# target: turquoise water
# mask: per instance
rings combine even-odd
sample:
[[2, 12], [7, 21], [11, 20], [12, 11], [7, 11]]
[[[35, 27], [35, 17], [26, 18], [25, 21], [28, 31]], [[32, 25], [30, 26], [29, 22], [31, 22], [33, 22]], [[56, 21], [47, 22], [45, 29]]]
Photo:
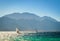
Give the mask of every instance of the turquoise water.
[[12, 37], [14, 36], [7, 38], [9, 37], [2, 39], [0, 37], [0, 41], [6, 41], [4, 40], [9, 41], [60, 41], [60, 38], [58, 37], [53, 37], [41, 36], [35, 36], [37, 35], [32, 36], [28, 35], [29, 36], [23, 36], [19, 35], [21, 36], [16, 36]]
[[19, 37], [11, 38], [10, 41], [60, 41], [60, 38], [54, 38], [42, 37], [30, 36], [17, 36]]
[[39, 33], [30, 33], [26, 35], [27, 34], [21, 35], [14, 35], [10, 36], [8, 34], [5, 38], [5, 35], [4, 37], [0, 36], [0, 41], [60, 41], [60, 32], [41, 32]]

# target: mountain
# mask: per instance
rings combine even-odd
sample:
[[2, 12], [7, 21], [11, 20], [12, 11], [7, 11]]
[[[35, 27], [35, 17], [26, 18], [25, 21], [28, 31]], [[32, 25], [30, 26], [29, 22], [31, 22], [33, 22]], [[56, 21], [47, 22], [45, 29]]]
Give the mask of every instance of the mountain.
[[0, 22], [0, 30], [13, 30], [14, 28], [14, 31], [16, 27], [16, 23], [15, 20], [11, 19], [7, 17], [3, 17], [1, 18], [0, 19], [1, 19]]
[[21, 30], [37, 30], [50, 31], [52, 30], [55, 31], [53, 30], [60, 31], [60, 22], [59, 22], [56, 20], [52, 18], [47, 16], [41, 17], [38, 16], [32, 13], [25, 12], [23, 13], [14, 13], [7, 15], [4, 16], [0, 18], [0, 30], [6, 30], [4, 31], [8, 30], [6, 31], [10, 30], [8, 31], [12, 30], [16, 30], [14, 29], [19, 28]]
[[31, 13], [26, 12], [22, 13], [15, 13], [8, 15], [4, 16], [7, 17], [18, 20], [21, 19], [37, 19], [37, 17], [40, 18], [40, 17], [33, 14]]

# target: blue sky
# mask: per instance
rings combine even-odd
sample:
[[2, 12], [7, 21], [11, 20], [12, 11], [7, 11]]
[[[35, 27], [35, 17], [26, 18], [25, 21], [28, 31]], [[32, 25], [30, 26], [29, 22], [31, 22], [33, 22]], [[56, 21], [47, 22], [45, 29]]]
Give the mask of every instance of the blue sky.
[[28, 12], [33, 13], [37, 15], [42, 17], [43, 16], [49, 16], [56, 19], [56, 20], [60, 21], [60, 0], [0, 0], [0, 17], [5, 15], [10, 14], [16, 12], [20, 12], [20, 13], [24, 12]]

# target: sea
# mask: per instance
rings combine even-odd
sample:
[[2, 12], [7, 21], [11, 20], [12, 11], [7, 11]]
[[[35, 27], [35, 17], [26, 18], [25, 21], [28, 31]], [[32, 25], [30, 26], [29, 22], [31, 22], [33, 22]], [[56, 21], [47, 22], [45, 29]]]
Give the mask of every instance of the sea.
[[7, 32], [9, 31], [5, 32], [0, 32], [0, 41], [60, 41], [60, 32], [43, 32], [31, 33], [26, 34], [26, 33], [18, 35], [17, 34], [17, 33], [13, 31]]

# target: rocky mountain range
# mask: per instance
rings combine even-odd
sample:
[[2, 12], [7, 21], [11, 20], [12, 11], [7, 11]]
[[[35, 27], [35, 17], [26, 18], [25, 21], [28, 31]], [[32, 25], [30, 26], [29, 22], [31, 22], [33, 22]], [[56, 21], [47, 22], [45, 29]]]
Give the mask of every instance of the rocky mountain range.
[[52, 18], [48, 16], [45, 16], [41, 17], [36, 15], [32, 13], [25, 12], [23, 13], [14, 13], [7, 15], [6, 15], [2, 17], [0, 17], [0, 31], [15, 31], [16, 27], [17, 28], [21, 30], [37, 30], [48, 31], [52, 31], [57, 30], [55, 31], [60, 31], [60, 22], [55, 19]]

